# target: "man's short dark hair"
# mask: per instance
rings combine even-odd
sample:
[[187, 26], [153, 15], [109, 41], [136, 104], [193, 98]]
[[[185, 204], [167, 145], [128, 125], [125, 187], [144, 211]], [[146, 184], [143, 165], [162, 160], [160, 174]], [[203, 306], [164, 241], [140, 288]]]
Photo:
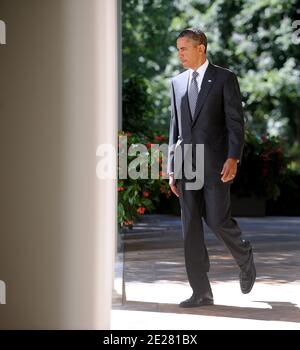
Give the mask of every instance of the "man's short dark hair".
[[194, 41], [198, 44], [203, 44], [205, 47], [205, 52], [206, 54], [207, 46], [207, 38], [204, 32], [197, 28], [188, 28], [184, 30], [178, 35], [177, 39], [179, 38], [186, 37]]

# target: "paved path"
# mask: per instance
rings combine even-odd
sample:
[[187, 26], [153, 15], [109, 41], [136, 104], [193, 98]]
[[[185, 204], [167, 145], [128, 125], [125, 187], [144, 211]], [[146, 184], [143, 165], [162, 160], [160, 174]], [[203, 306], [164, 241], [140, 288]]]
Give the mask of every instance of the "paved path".
[[[257, 280], [250, 294], [244, 296], [240, 291], [238, 278], [239, 270], [231, 256], [226, 249], [205, 226], [205, 233], [211, 266], [209, 275], [215, 300], [215, 306], [187, 309], [180, 309], [177, 304], [191, 295], [191, 290], [187, 281], [184, 264], [183, 247], [180, 218], [166, 215], [147, 215], [132, 231], [124, 235], [124, 255], [119, 254], [120, 262], [116, 264], [115, 288], [117, 293], [122, 294], [122, 276], [121, 271], [124, 266], [125, 293], [123, 303], [116, 301], [113, 306], [112, 317], [112, 329], [300, 329], [300, 217], [236, 218], [245, 236], [253, 244], [257, 273]], [[123, 265], [121, 259], [125, 259]]]

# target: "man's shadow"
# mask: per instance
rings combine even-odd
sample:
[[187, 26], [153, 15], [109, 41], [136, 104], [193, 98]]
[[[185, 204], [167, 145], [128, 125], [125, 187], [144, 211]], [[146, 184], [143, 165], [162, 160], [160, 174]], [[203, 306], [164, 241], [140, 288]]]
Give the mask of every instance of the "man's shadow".
[[209, 306], [204, 306], [193, 308], [181, 308], [176, 304], [130, 301], [126, 301], [119, 309], [159, 312], [164, 313], [185, 314], [207, 316], [224, 317], [246, 319], [254, 320], [271, 321], [294, 322], [300, 322], [300, 309], [296, 304], [288, 302], [278, 302], [262, 300], [255, 302], [265, 303], [272, 308], [251, 307], [247, 307], [224, 305], [217, 304]]

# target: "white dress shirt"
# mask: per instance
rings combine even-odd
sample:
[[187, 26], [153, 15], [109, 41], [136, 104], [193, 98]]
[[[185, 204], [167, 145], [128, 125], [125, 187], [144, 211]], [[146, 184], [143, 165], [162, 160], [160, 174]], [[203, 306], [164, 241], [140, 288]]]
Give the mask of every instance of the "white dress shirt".
[[[196, 79], [197, 81], [198, 88], [198, 92], [200, 91], [203, 78], [209, 63], [207, 59], [206, 60], [196, 71], [199, 73]], [[190, 86], [192, 78], [192, 73], [195, 71], [192, 69], [190, 69], [189, 80], [189, 86], [188, 86], [190, 89]]]

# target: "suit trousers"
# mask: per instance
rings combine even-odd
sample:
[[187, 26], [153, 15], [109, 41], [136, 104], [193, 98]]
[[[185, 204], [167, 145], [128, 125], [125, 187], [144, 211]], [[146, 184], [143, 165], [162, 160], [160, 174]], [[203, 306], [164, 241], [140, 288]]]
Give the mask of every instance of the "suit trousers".
[[186, 183], [189, 181], [184, 178], [178, 181], [176, 185], [180, 193], [179, 197], [181, 208], [182, 227], [184, 240], [184, 244], [185, 262], [188, 279], [194, 293], [203, 295], [208, 292], [211, 292], [210, 284], [207, 276], [210, 266], [208, 252], [205, 244], [202, 217], [207, 225], [225, 245], [228, 249], [237, 263], [240, 267], [248, 261], [251, 247], [249, 242], [242, 239], [242, 233], [235, 219], [231, 217], [230, 192], [231, 183], [205, 184], [200, 190], [192, 190], [186, 189]]

